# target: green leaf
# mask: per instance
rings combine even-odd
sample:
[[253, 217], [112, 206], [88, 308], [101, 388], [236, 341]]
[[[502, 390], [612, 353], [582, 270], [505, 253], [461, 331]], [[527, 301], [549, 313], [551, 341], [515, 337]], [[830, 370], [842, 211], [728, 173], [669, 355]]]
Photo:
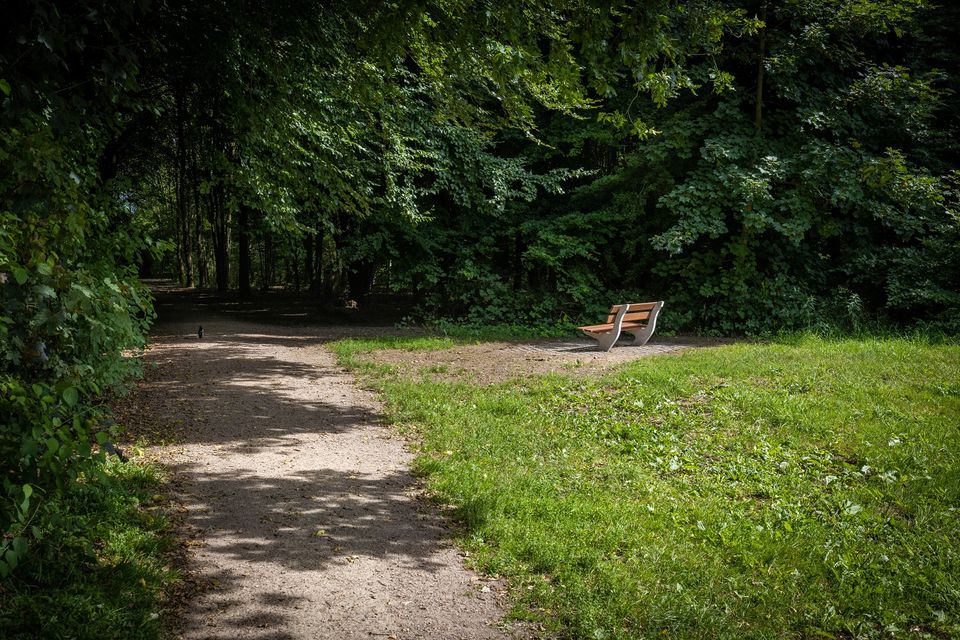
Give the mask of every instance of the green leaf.
[[23, 441], [21, 449], [22, 454], [28, 457], [34, 457], [37, 453], [37, 442], [34, 438], [30, 437], [26, 437]]
[[28, 549], [28, 542], [26, 538], [22, 537], [17, 537], [13, 539], [12, 548], [16, 553], [18, 557], [24, 557]]
[[26, 269], [18, 267], [13, 269], [13, 274], [14, 278], [19, 285], [22, 285], [26, 283], [29, 275]]
[[69, 407], [73, 407], [77, 404], [79, 397], [78, 390], [74, 387], [69, 387], [63, 391], [63, 400]]
[[0, 79], [0, 92], [4, 93], [5, 95], [9, 95], [11, 91], [11, 87], [7, 81], [3, 79]]
[[37, 265], [37, 271], [42, 275], [48, 276], [52, 274], [52, 268], [49, 264], [45, 263], [41, 263]]

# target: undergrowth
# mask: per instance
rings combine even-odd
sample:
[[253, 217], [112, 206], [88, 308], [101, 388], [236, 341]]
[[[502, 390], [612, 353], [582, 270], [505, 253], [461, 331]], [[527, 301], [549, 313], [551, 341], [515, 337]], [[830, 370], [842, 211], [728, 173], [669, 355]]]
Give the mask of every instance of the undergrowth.
[[164, 498], [156, 493], [162, 478], [159, 470], [154, 466], [109, 459], [100, 475], [81, 478], [49, 504], [33, 523], [37, 539], [27, 561], [0, 583], [0, 637], [10, 640], [61, 638], [100, 640], [164, 638], [163, 604], [166, 592], [178, 575], [169, 565], [168, 553], [175, 541], [168, 533], [170, 525], [164, 514]]
[[[385, 368], [367, 368], [368, 380], [383, 393], [392, 422], [417, 431], [417, 467], [438, 499], [453, 506], [465, 529], [462, 540], [483, 570], [510, 578], [518, 616], [534, 618], [559, 636], [583, 638], [805, 638], [956, 637], [960, 626], [960, 347], [920, 338], [830, 339], [802, 334], [763, 344], [740, 344], [638, 360], [601, 379], [573, 379], [555, 374], [484, 387], [423, 379], [404, 379]], [[371, 343], [354, 341], [334, 345], [343, 362], [357, 368]]]

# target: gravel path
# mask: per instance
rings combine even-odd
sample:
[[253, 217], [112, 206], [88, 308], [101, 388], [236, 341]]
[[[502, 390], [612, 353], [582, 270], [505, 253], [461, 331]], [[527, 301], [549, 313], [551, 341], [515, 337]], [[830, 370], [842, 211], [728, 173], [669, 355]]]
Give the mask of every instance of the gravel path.
[[185, 608], [181, 634], [184, 639], [311, 639], [504, 638], [503, 585], [483, 579], [465, 568], [435, 507], [418, 498], [418, 485], [408, 470], [411, 456], [400, 439], [379, 423], [378, 408], [372, 395], [357, 388], [321, 344], [338, 333], [324, 328], [266, 327], [232, 321], [205, 322], [205, 338], [197, 339], [195, 325], [159, 325], [145, 360], [156, 363], [134, 397], [137, 411], [163, 417], [181, 433], [177, 443], [149, 451], [173, 469], [187, 527], [197, 532], [190, 557], [195, 579], [210, 587]]

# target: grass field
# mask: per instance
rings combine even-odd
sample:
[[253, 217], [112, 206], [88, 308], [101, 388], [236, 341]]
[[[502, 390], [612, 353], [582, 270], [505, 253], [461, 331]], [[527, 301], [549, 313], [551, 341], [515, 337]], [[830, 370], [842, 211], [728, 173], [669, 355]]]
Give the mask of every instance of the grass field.
[[452, 505], [463, 526], [462, 541], [483, 570], [510, 578], [517, 615], [541, 621], [550, 633], [576, 638], [786, 638], [959, 637], [960, 626], [960, 347], [908, 339], [830, 340], [801, 335], [766, 344], [742, 344], [638, 360], [601, 379], [577, 379], [556, 375], [485, 386], [396, 377], [387, 367], [364, 366], [363, 352], [382, 347], [425, 349], [449, 347], [450, 340], [346, 341], [334, 345], [343, 363], [363, 371], [385, 397], [389, 420], [413, 431], [419, 452], [416, 466], [439, 501]]

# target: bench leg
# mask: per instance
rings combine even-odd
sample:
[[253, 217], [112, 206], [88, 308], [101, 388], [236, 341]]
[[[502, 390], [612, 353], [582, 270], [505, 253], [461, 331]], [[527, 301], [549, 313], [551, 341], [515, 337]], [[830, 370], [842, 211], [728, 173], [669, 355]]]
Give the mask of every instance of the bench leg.
[[641, 346], [645, 345], [653, 334], [654, 326], [651, 322], [646, 328], [631, 332], [634, 337], [633, 341], [631, 344], [635, 346]]
[[619, 337], [619, 332], [613, 331], [601, 334], [584, 332], [585, 335], [593, 339], [597, 340], [599, 351], [608, 352], [616, 342]]

